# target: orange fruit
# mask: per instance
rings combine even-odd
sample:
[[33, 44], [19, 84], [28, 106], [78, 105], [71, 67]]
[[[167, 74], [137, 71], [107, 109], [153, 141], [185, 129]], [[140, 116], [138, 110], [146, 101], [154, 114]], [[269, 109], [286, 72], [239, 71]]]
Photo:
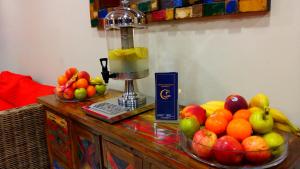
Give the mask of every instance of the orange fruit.
[[219, 116], [211, 116], [206, 120], [205, 125], [206, 129], [207, 129], [215, 133], [215, 134], [219, 134], [223, 133], [226, 129], [228, 123], [227, 119], [223, 118], [225, 117]]
[[58, 77], [57, 82], [60, 86], [65, 85], [68, 80], [66, 76], [64, 75], [62, 75]]
[[89, 87], [88, 85], [87, 92], [88, 97], [91, 97], [95, 95], [96, 94], [96, 90], [94, 86], [90, 85]]
[[224, 117], [227, 121], [228, 122], [232, 120], [232, 114], [229, 110], [225, 109], [217, 109], [213, 115], [214, 116], [220, 116]]
[[233, 116], [233, 119], [244, 119], [248, 121], [251, 114], [251, 111], [250, 111], [246, 109], [240, 109], [242, 110], [238, 110]]
[[84, 78], [81, 78], [77, 80], [76, 83], [76, 88], [87, 88], [89, 86], [89, 82]]
[[76, 87], [76, 82], [74, 82], [72, 83], [72, 87], [74, 90], [78, 87]]
[[240, 119], [236, 118], [238, 119], [233, 119], [228, 125], [226, 130], [228, 135], [233, 137], [240, 141], [241, 141], [250, 136], [251, 136], [252, 132], [252, 127], [250, 123], [246, 120], [244, 119]]

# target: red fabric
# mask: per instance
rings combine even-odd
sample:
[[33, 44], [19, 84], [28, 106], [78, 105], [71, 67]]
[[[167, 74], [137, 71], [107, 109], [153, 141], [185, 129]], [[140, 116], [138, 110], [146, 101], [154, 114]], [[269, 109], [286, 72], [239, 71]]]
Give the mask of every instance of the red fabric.
[[21, 79], [19, 85], [18, 84], [18, 89], [16, 95], [19, 97], [15, 97], [13, 100], [13, 103], [17, 106], [23, 106], [37, 102], [37, 97], [53, 94], [54, 94], [54, 87], [52, 86], [44, 85], [29, 79]]
[[19, 107], [34, 103], [36, 103], [36, 98], [42, 96], [52, 94], [54, 93], [54, 87], [46, 85], [41, 84], [32, 80], [33, 79], [29, 76], [18, 74], [7, 71], [4, 71], [0, 73], [0, 100], [2, 100], [2, 102], [0, 102], [0, 110], [2, 110], [14, 107]]
[[11, 104], [15, 104], [11, 101], [16, 97], [17, 90], [18, 84], [19, 86], [19, 81], [22, 79], [27, 79], [31, 80], [32, 78], [29, 76], [22, 75], [13, 73], [8, 71], [4, 71], [0, 73], [0, 99], [4, 100], [5, 101], [10, 103]]
[[14, 108], [15, 106], [0, 99], [0, 111], [3, 110]]

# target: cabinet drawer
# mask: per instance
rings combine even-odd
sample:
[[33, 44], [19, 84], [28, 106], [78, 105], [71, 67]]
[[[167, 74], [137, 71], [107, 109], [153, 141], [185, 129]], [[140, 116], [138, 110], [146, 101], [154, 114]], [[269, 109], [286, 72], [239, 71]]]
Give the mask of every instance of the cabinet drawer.
[[165, 166], [151, 163], [150, 165], [149, 163], [149, 169], [171, 169], [166, 167]]
[[51, 156], [56, 156], [56, 157], [70, 168], [72, 168], [72, 160], [71, 145], [71, 141], [69, 129], [69, 125], [66, 119], [63, 118], [51, 112], [47, 111], [46, 114], [46, 120], [47, 124], [46, 129], [48, 148], [49, 152], [51, 161], [52, 163], [54, 162], [52, 158], [54, 158]]
[[156, 161], [146, 157], [143, 159], [143, 169], [172, 169], [168, 167], [163, 164], [156, 162]]
[[76, 168], [77, 169], [99, 169], [101, 168], [100, 157], [100, 147], [99, 140], [98, 136], [95, 136], [84, 127], [83, 127], [78, 124], [72, 123], [72, 136], [74, 152], [73, 157]]
[[103, 143], [102, 141], [103, 147], [103, 153], [104, 163], [104, 167], [108, 169], [142, 169], [142, 159], [129, 152], [121, 147], [114, 144], [108, 141], [103, 139]]

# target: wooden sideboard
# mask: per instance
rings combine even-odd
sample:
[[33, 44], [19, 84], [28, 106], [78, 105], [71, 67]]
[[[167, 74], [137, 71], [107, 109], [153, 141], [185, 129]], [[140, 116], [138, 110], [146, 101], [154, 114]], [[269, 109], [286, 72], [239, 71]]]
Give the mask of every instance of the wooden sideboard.
[[[47, 126], [46, 131], [50, 162], [53, 169], [116, 169], [169, 169], [173, 168], [180, 169], [213, 168], [191, 158], [179, 148], [178, 124], [154, 123], [154, 110], [149, 111], [114, 124], [107, 123], [87, 115], [82, 111], [81, 107], [93, 103], [121, 95], [120, 91], [111, 90], [104, 96], [95, 98], [89, 101], [72, 103], [64, 103], [56, 99], [54, 95], [45, 96], [38, 99], [39, 103], [43, 104], [46, 110], [46, 118]], [[289, 142], [289, 154], [286, 160], [275, 168], [280, 168], [284, 169], [291, 168], [300, 168], [300, 138], [291, 135]]]

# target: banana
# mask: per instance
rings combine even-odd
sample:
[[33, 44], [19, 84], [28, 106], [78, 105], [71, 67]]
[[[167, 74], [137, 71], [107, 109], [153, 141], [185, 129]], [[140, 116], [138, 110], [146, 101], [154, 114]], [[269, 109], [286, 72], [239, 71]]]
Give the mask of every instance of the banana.
[[279, 110], [274, 108], [270, 108], [268, 111], [270, 115], [271, 114], [272, 117], [275, 122], [279, 122], [287, 125], [290, 126], [291, 130], [294, 132], [300, 132], [300, 129], [288, 119], [286, 115]]
[[249, 106], [252, 107], [257, 107], [263, 109], [263, 110], [269, 107], [269, 99], [265, 94], [259, 93], [255, 95], [250, 101], [250, 102]]
[[274, 108], [271, 108], [270, 107], [269, 112], [275, 121], [285, 124], [287, 124], [289, 121], [287, 117], [279, 110]]
[[289, 125], [288, 127], [288, 125], [277, 122], [275, 122], [273, 128], [286, 132], [292, 133], [292, 131], [290, 127]]
[[94, 77], [96, 78], [92, 78], [91, 77], [90, 84], [95, 85], [100, 85], [104, 84], [104, 83], [103, 79], [99, 76]]
[[300, 137], [300, 132], [296, 131], [288, 125], [286, 124], [278, 123], [280, 122], [275, 122], [273, 128], [286, 132], [292, 133], [297, 136]]
[[224, 106], [225, 102], [223, 101], [210, 101], [208, 102], [207, 102], [201, 105], [200, 106], [206, 110], [206, 116], [209, 117], [211, 115], [218, 109], [224, 108]]

